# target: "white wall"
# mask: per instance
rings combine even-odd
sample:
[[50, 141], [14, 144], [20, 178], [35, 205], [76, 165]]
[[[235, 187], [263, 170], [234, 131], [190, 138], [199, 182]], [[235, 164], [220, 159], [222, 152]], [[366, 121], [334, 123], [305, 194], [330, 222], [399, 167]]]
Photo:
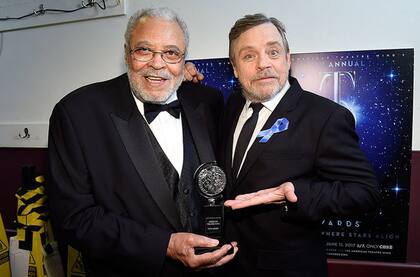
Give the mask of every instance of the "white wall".
[[[216, 0], [208, 1], [186, 0], [144, 0], [140, 1], [125, 0], [128, 16], [124, 16], [7, 32], [3, 33], [0, 45], [0, 142], [2, 133], [6, 133], [6, 125], [18, 123], [35, 123], [46, 124], [53, 106], [60, 98], [72, 90], [84, 84], [111, 78], [125, 71], [123, 59], [123, 34], [128, 17], [138, 9], [151, 6], [158, 7], [164, 6], [174, 9], [185, 19], [190, 30], [191, 41], [189, 58], [203, 58], [226, 57], [228, 50], [227, 34], [235, 20], [248, 13], [262, 12], [269, 16], [274, 16], [285, 22], [292, 53], [399, 48], [415, 48], [415, 69], [420, 68], [420, 61], [417, 52], [420, 47], [420, 1], [416, 0], [391, 1], [387, 0], [354, 0], [350, 1], [328, 0], [297, 0], [293, 1], [279, 0], [262, 1], [248, 0]], [[413, 142], [413, 150], [420, 150], [420, 94], [416, 90], [416, 80], [420, 80], [420, 71], [415, 70]], [[42, 134], [40, 146], [45, 142]]]

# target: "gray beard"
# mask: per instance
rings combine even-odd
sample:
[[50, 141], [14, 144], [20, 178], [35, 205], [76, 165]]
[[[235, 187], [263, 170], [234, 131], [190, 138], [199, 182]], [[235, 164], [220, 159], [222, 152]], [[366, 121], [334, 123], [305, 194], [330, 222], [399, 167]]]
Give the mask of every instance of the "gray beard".
[[258, 93], [254, 91], [250, 92], [246, 90], [242, 87], [241, 91], [243, 96], [248, 100], [253, 103], [260, 103], [265, 102], [270, 100], [278, 94], [282, 89], [281, 87], [279, 90], [274, 90], [270, 93], [266, 95], [263, 95]]
[[131, 90], [137, 99], [144, 103], [145, 102], [157, 104], [163, 104], [177, 91], [183, 80], [183, 76], [181, 75], [173, 87], [169, 88], [169, 90], [163, 95], [161, 95], [156, 97], [152, 96], [140, 86], [135, 77], [133, 77], [134, 73], [130, 70], [129, 69], [127, 73]]

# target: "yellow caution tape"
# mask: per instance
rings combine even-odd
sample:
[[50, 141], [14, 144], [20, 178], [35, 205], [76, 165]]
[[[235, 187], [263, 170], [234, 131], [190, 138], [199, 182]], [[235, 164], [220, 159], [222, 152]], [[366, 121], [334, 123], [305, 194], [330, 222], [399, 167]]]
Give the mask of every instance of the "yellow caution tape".
[[44, 213], [40, 213], [33, 211], [32, 211], [24, 215], [18, 214], [16, 215], [17, 219], [18, 227], [22, 227], [25, 228], [33, 226], [42, 226], [47, 223], [48, 218], [48, 214]]
[[41, 238], [39, 233], [34, 233], [33, 236], [33, 248], [31, 252], [30, 251], [29, 262], [28, 277], [43, 277], [47, 275], [44, 271], [44, 256], [42, 251], [42, 247]]
[[46, 206], [45, 208], [45, 203], [32, 203], [34, 204], [27, 205], [23, 205], [19, 207], [18, 212], [17, 214], [20, 216], [28, 216], [33, 213], [34, 214], [43, 215], [47, 215]]
[[38, 183], [44, 183], [45, 181], [45, 179], [43, 175], [38, 175], [40, 176], [35, 177], [35, 181]]
[[1, 215], [0, 213], [0, 276], [5, 277], [10, 277], [11, 275], [10, 267], [9, 250], [8, 241], [4, 227]]
[[85, 277], [86, 275], [83, 264], [82, 259], [81, 253], [69, 245], [68, 247], [68, 251], [67, 272], [67, 277]]
[[[17, 199], [17, 221], [18, 225], [17, 230], [17, 238], [19, 241], [19, 248], [28, 250], [30, 251], [29, 260], [28, 277], [43, 277], [47, 276], [45, 271], [44, 262], [43, 246], [50, 240], [52, 239], [52, 234], [51, 227], [48, 221], [48, 216], [47, 197], [45, 193], [45, 189], [42, 183], [46, 182], [43, 176], [36, 176], [35, 181], [40, 185], [34, 189], [26, 190], [20, 189], [15, 195]], [[47, 236], [51, 233], [51, 237]]]
[[20, 190], [15, 194], [16, 198], [26, 203], [29, 200], [35, 196], [40, 195], [45, 195], [45, 188], [42, 186], [37, 187], [37, 188], [29, 190], [24, 190], [22, 189]]

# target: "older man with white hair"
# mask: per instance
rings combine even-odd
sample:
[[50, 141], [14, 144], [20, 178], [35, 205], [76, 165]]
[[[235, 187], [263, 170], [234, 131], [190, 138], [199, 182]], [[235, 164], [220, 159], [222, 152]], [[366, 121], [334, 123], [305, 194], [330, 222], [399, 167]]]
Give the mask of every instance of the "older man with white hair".
[[223, 108], [223, 97], [218, 91], [193, 83], [182, 84], [185, 60], [188, 44], [188, 33], [184, 22], [170, 9], [148, 9], [134, 14], [129, 21], [125, 36], [125, 56], [128, 72], [114, 79], [82, 87], [63, 98], [55, 107], [50, 120], [49, 152], [51, 177], [48, 189], [52, 217], [60, 238], [81, 251], [87, 276], [185, 276], [206, 275], [206, 270], [196, 270], [223, 265], [234, 258], [237, 250], [236, 243], [221, 245], [218, 250], [195, 256], [194, 247], [213, 247], [220, 244], [218, 240], [198, 235], [201, 204], [193, 182], [193, 174], [200, 164], [214, 160], [218, 137], [219, 115]]

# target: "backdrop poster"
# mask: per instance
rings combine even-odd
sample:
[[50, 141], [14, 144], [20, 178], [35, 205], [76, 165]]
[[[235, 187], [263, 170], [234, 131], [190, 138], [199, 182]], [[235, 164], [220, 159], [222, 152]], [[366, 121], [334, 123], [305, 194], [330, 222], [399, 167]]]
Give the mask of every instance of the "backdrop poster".
[[[326, 218], [322, 220], [323, 235], [325, 240], [328, 257], [337, 258], [395, 262], [404, 262], [406, 257], [411, 159], [414, 49], [393, 49], [391, 50], [375, 50], [293, 54], [291, 75], [298, 79], [303, 88], [330, 99], [348, 108], [353, 114], [356, 120], [356, 128], [360, 141], [360, 145], [370, 161], [379, 181], [381, 192], [381, 207], [376, 213], [344, 218]], [[219, 59], [204, 59], [192, 61], [205, 76], [204, 84], [221, 89], [226, 99], [231, 91], [239, 88], [238, 82], [234, 77], [229, 61], [226, 57]]]

